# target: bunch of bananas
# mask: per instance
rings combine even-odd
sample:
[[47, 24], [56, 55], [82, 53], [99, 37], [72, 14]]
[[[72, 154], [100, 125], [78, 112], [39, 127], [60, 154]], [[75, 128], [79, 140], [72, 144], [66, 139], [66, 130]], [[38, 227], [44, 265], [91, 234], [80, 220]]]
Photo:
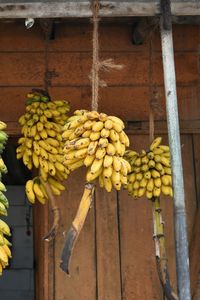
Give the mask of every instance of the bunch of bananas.
[[103, 113], [99, 113], [95, 111], [77, 110], [72, 117], [67, 120], [62, 137], [66, 141], [63, 152], [64, 152], [64, 163], [70, 171], [72, 171], [82, 166], [88, 167], [86, 178], [87, 182], [93, 182], [98, 176], [100, 186], [105, 188], [109, 193], [113, 186], [116, 190], [120, 190], [121, 186], [122, 185], [127, 183], [127, 174], [130, 172], [131, 168], [129, 164], [123, 157], [125, 150], [129, 145], [129, 140], [123, 129], [124, 129], [124, 123], [117, 117], [113, 116], [109, 116]]
[[6, 223], [2, 220], [0, 218], [0, 275], [2, 275], [2, 272], [5, 267], [8, 266], [8, 259], [12, 257], [10, 248], [11, 244], [4, 235], [11, 236], [10, 229]]
[[[2, 272], [5, 267], [8, 266], [8, 259], [11, 258], [11, 252], [9, 246], [11, 246], [10, 242], [8, 241], [4, 235], [10, 236], [10, 230], [8, 226], [4, 221], [0, 219], [0, 275], [2, 275]], [[2, 174], [8, 173], [7, 172], [7, 168], [1, 156], [0, 157], [0, 215], [5, 216], [7, 216], [7, 208], [9, 207], [9, 203], [8, 200], [4, 194], [5, 191], [6, 193], [6, 188], [4, 184], [1, 182]], [[0, 122], [0, 152], [1, 154], [5, 146], [5, 144], [8, 138], [7, 134], [4, 131], [7, 127], [5, 123], [1, 121]]]
[[5, 145], [7, 141], [8, 137], [8, 136], [4, 131], [5, 128], [6, 130], [6, 124], [4, 122], [0, 121], [0, 154], [2, 153], [5, 148]]
[[[25, 189], [27, 197], [32, 204], [35, 203], [35, 202], [36, 197], [41, 204], [45, 204], [46, 200], [48, 200], [48, 197], [47, 192], [45, 186], [42, 181], [40, 177], [36, 177], [31, 180], [29, 180], [27, 181]], [[53, 177], [51, 177], [51, 176], [47, 178], [47, 182], [48, 182], [54, 195], [60, 196], [61, 192], [65, 190], [65, 186], [63, 185], [57, 180]]]
[[127, 150], [124, 157], [131, 164], [131, 171], [128, 175], [128, 184], [124, 186], [133, 197], [137, 198], [141, 197], [145, 195], [148, 199], [152, 199], [154, 197], [159, 197], [161, 193], [167, 196], [173, 196], [172, 185], [171, 169], [170, 162], [170, 154], [169, 147], [165, 145], [161, 145], [162, 139], [163, 138], [159, 137], [154, 140], [150, 146], [150, 150], [147, 152], [143, 149], [140, 154], [135, 151]]
[[[55, 184], [60, 187], [60, 182], [68, 178], [69, 171], [63, 164], [63, 152], [62, 131], [62, 127], [68, 119], [67, 114], [70, 108], [68, 103], [62, 100], [52, 101], [47, 97], [35, 92], [27, 95], [28, 99], [26, 109], [26, 113], [19, 118], [19, 122], [22, 127], [22, 131], [23, 136], [18, 141], [19, 145], [16, 151], [17, 153], [17, 159], [22, 159], [27, 168], [31, 170], [34, 167], [39, 170], [39, 175], [45, 182], [50, 179], [50, 184], [52, 187], [52, 191], [56, 196], [58, 193], [58, 188], [55, 188]], [[33, 186], [39, 186], [36, 180], [26, 182], [27, 184], [26, 191], [30, 191], [32, 188], [32, 192], [27, 192], [27, 196], [30, 202], [34, 203], [36, 197], [42, 203], [44, 203], [46, 198], [35, 192], [36, 188]], [[52, 179], [54, 179], [54, 186], [52, 183]]]

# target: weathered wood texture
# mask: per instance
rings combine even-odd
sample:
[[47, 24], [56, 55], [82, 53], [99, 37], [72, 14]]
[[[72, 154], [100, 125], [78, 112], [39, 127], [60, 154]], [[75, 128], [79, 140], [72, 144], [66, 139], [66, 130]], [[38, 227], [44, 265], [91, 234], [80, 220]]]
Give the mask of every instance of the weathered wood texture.
[[[0, 4], [0, 18], [25, 18], [29, 16], [36, 18], [48, 18], [71, 17], [75, 18], [86, 17], [91, 17], [92, 14], [91, 9], [91, 1], [19, 1], [15, 1], [12, 0], [8, 1], [1, 1], [4, 2]], [[103, 0], [105, 1], [101, 1], [100, 11], [100, 15], [104, 17], [108, 17], [141, 16], [151, 16], [158, 15], [161, 11], [160, 6], [160, 2], [152, 0], [141, 1], [137, 0], [131, 1], [107, 1]], [[182, 1], [178, 0], [172, 0], [172, 11], [173, 15], [196, 15], [200, 14], [200, 7], [195, 0]]]
[[[67, 189], [62, 198], [58, 199], [58, 204], [61, 208], [62, 218], [58, 239], [44, 251], [44, 243], [41, 239], [47, 230], [44, 226], [44, 208], [38, 205], [35, 209], [35, 247], [37, 300], [76, 300], [81, 298], [89, 300], [137, 300], [162, 299], [162, 293], [156, 271], [154, 255], [154, 244], [152, 238], [152, 212], [151, 203], [144, 199], [135, 201], [129, 197], [125, 191], [109, 194], [97, 188], [95, 205], [91, 208], [85, 225], [76, 246], [72, 262], [70, 279], [59, 268], [59, 261], [64, 239], [62, 233], [69, 227], [74, 216], [83, 190], [84, 178], [84, 170], [73, 174], [67, 183]], [[150, 36], [148, 36], [143, 45], [136, 46], [131, 43], [132, 24], [112, 24], [102, 24], [100, 31], [101, 58], [114, 58], [116, 62], [124, 64], [124, 69], [119, 72], [115, 71], [100, 75], [106, 80], [108, 87], [100, 91], [99, 109], [109, 114], [115, 114], [128, 122], [128, 132], [131, 138], [131, 146], [139, 149], [148, 147], [148, 126], [150, 90], [150, 83], [152, 83], [156, 96], [159, 113], [155, 115], [157, 133], [164, 134], [165, 142], [167, 131], [166, 126], [165, 105], [159, 32], [151, 32], [152, 46], [152, 62], [150, 62]], [[183, 26], [174, 26], [174, 37], [178, 96], [182, 136], [184, 172], [189, 240], [191, 244], [191, 257], [192, 283], [197, 281], [199, 254], [198, 250], [200, 246], [198, 236], [199, 228], [198, 221], [195, 228], [196, 238], [194, 238], [193, 226], [200, 195], [199, 154], [200, 113], [199, 104], [199, 54], [200, 26]], [[28, 31], [24, 28], [23, 21], [0, 24], [1, 41], [0, 46], [0, 119], [9, 123], [9, 132], [13, 135], [19, 134], [20, 128], [16, 126], [17, 119], [24, 111], [25, 95], [33, 87], [42, 87], [44, 70], [44, 39], [38, 24]], [[55, 24], [55, 39], [49, 42], [49, 69], [53, 75], [50, 90], [52, 98], [70, 100], [72, 111], [78, 108], [90, 108], [91, 90], [88, 76], [91, 65], [91, 25], [75, 23]], [[163, 198], [161, 202], [166, 226], [167, 249], [171, 278], [176, 282], [173, 225], [173, 200]], [[152, 77], [150, 77], [150, 65], [152, 69]], [[44, 266], [44, 261], [48, 261], [48, 265]], [[49, 224], [51, 216], [49, 212]], [[194, 283], [191, 289], [195, 289]]]

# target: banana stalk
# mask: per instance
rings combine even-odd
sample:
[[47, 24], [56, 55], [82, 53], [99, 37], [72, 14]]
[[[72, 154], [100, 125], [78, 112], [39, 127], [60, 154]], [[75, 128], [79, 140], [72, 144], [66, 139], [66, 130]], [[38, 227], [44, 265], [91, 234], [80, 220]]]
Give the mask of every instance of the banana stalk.
[[161, 212], [162, 212], [160, 205], [160, 201], [159, 197], [152, 197], [153, 211], [154, 234], [155, 247], [156, 255], [157, 268], [160, 281], [164, 291], [166, 299], [171, 300], [178, 300], [178, 298], [172, 287], [170, 280], [168, 269], [168, 262], [166, 254], [165, 242], [164, 227], [164, 223], [163, 221]]
[[45, 241], [49, 242], [50, 241], [55, 238], [55, 237], [57, 234], [59, 226], [60, 216], [60, 209], [57, 207], [55, 197], [52, 192], [52, 191], [48, 182], [45, 182], [40, 176], [40, 181], [41, 181], [46, 190], [47, 195], [50, 202], [51, 208], [53, 215], [53, 224], [49, 232], [43, 237]]
[[63, 249], [62, 253], [61, 258], [60, 268], [69, 275], [69, 270], [70, 262], [73, 252], [74, 247], [81, 231], [84, 224], [93, 199], [94, 188], [94, 184], [90, 183], [86, 183], [85, 186], [84, 192], [77, 212], [75, 218], [72, 223], [71, 227], [68, 232], [67, 235]]

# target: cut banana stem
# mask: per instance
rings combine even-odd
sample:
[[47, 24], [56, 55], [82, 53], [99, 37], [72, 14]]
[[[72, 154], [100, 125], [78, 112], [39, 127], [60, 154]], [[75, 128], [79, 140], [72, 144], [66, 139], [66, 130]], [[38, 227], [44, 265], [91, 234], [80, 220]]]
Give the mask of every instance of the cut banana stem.
[[43, 238], [44, 240], [48, 242], [55, 238], [55, 237], [57, 234], [59, 226], [60, 216], [60, 209], [57, 207], [56, 202], [55, 196], [54, 196], [50, 186], [48, 182], [45, 182], [40, 176], [40, 181], [41, 181], [46, 190], [47, 195], [50, 202], [51, 208], [53, 215], [53, 222], [52, 226], [50, 230]]
[[153, 237], [154, 237], [155, 245], [156, 257], [157, 267], [159, 278], [163, 288], [166, 298], [166, 299], [171, 300], [178, 300], [178, 298], [172, 287], [171, 281], [170, 280], [168, 266], [168, 262], [166, 254], [165, 241], [164, 229], [164, 225], [161, 212], [162, 212], [160, 205], [160, 201], [159, 197], [154, 197], [152, 198], [153, 210], [154, 234]]
[[69, 270], [70, 262], [73, 252], [74, 247], [81, 231], [88, 213], [89, 209], [90, 209], [93, 198], [94, 188], [94, 184], [90, 183], [86, 183], [84, 191], [77, 213], [69, 231], [68, 231], [64, 246], [61, 257], [61, 261], [60, 266], [62, 270], [68, 274], [69, 274]]

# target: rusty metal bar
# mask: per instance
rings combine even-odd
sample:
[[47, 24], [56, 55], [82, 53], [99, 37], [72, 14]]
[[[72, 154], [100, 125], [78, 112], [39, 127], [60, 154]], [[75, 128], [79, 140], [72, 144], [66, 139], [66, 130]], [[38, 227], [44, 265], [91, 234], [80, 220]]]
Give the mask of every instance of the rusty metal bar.
[[162, 15], [161, 16], [161, 34], [162, 54], [164, 74], [165, 93], [166, 101], [167, 120], [168, 130], [168, 134], [171, 156], [174, 197], [174, 213], [176, 256], [176, 266], [177, 274], [178, 292], [179, 300], [191, 300], [190, 291], [189, 261], [188, 251], [187, 228], [186, 223], [185, 200], [184, 188], [183, 173], [181, 153], [180, 135], [179, 124], [178, 110], [176, 88], [176, 81], [174, 59], [171, 16], [170, 0], [161, 0]]

